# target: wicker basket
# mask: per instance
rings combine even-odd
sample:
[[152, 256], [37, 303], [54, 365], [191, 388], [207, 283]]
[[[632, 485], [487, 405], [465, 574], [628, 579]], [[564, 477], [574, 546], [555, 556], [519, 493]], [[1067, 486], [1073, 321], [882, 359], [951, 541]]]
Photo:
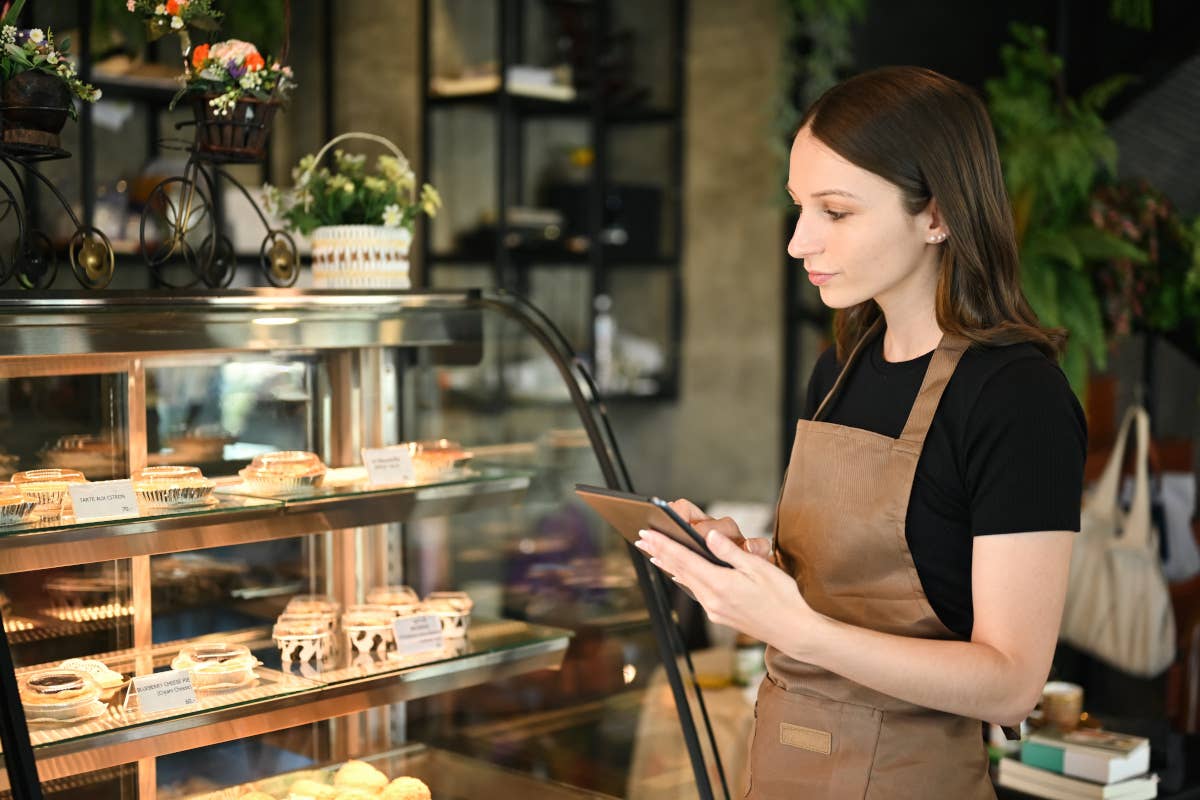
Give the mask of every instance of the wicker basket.
[[[363, 289], [376, 288], [407, 289], [411, 287], [408, 258], [412, 235], [411, 230], [378, 225], [338, 225], [317, 227], [311, 235], [313, 279], [313, 288]], [[315, 158], [317, 165], [336, 144], [353, 139], [373, 142], [386, 148], [399, 159], [405, 160], [403, 153], [393, 142], [379, 135], [359, 132], [348, 132], [335, 137], [324, 145]]]
[[227, 161], [257, 162], [264, 159], [266, 145], [274, 115], [281, 103], [276, 99], [265, 101], [247, 97], [240, 99], [228, 114], [219, 115], [209, 102], [219, 95], [213, 93], [206, 93], [195, 96], [193, 103], [196, 126], [196, 144], [199, 152]]
[[371, 225], [318, 226], [311, 235], [313, 280], [314, 288], [364, 289], [369, 288], [411, 288], [408, 255], [412, 236], [408, 230]]

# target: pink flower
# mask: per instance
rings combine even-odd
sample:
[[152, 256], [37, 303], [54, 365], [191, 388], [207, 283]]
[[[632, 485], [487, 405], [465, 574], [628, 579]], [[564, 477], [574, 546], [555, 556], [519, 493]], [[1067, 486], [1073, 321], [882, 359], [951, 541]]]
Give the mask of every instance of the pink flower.
[[134, 12], [136, 9], [136, 4], [135, 0], [127, 0], [127, 10], [130, 12]]

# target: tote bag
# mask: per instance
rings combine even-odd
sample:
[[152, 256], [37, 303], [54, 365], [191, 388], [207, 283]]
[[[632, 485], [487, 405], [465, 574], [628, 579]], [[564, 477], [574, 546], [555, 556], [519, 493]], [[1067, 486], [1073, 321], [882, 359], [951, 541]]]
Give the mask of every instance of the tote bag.
[[[1132, 407], [1123, 419], [1116, 445], [1093, 494], [1083, 503], [1080, 532], [1074, 543], [1061, 635], [1062, 640], [1131, 675], [1143, 677], [1157, 676], [1171, 664], [1175, 655], [1175, 624], [1167, 585], [1160, 564], [1157, 531], [1152, 527], [1148, 470], [1149, 418], [1144, 408]], [[1127, 514], [1118, 506], [1118, 491], [1126, 444], [1131, 431], [1136, 437], [1136, 458], [1132, 506]]]

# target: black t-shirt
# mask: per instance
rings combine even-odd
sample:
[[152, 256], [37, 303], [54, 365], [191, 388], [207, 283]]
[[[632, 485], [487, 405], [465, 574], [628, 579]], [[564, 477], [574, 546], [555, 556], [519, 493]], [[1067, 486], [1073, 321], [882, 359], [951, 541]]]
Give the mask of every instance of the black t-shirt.
[[[964, 353], [943, 394], [919, 459], [907, 511], [906, 536], [922, 585], [934, 611], [949, 629], [969, 639], [973, 624], [971, 577], [973, 536], [1052, 530], [1079, 531], [1083, 467], [1086, 451], [1086, 424], [1083, 412], [1060, 368], [1031, 344], [998, 347], [972, 346]], [[933, 353], [906, 362], [890, 363], [883, 359], [882, 334], [869, 344], [821, 420], [898, 438], [904, 427]], [[809, 387], [805, 417], [810, 420], [842, 369], [831, 346], [816, 362]]]

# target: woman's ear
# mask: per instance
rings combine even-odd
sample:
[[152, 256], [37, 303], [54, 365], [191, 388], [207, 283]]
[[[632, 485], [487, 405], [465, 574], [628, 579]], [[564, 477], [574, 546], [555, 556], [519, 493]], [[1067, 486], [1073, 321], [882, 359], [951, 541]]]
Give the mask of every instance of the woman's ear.
[[950, 234], [946, 226], [936, 199], [931, 199], [927, 207], [922, 213], [923, 232], [927, 243], [932, 244], [939, 244], [945, 241]]

